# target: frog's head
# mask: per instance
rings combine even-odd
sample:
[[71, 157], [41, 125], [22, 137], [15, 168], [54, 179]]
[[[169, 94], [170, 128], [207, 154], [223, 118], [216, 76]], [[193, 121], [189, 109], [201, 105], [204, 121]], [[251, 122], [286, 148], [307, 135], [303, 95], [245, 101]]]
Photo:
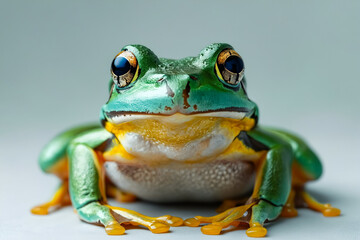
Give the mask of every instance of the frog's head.
[[215, 43], [203, 49], [198, 56], [177, 60], [158, 58], [150, 49], [140, 45], [131, 45], [125, 46], [112, 62], [111, 67], [110, 97], [107, 103], [102, 107], [101, 118], [104, 125], [107, 121], [114, 124], [118, 124], [141, 118], [148, 118], [154, 115], [159, 116], [170, 116], [175, 114], [220, 117], [236, 119], [251, 118], [257, 120], [257, 105], [247, 97], [243, 61], [239, 54], [228, 44]]
[[[118, 55], [116, 55], [111, 65], [111, 71], [112, 79], [110, 85], [110, 97], [107, 103], [102, 107], [101, 120], [106, 129], [114, 133], [115, 129], [122, 125], [142, 120], [142, 124], [153, 120], [175, 124], [177, 129], [181, 129], [180, 125], [193, 119], [226, 119], [244, 123], [245, 119], [249, 120], [246, 129], [251, 129], [256, 125], [258, 112], [256, 104], [249, 99], [246, 92], [246, 84], [244, 76], [244, 66], [242, 58], [229, 44], [216, 43], [204, 48], [198, 56], [176, 60], [159, 58], [149, 49], [140, 45], [129, 45], [124, 47]], [[152, 128], [157, 124], [153, 124], [148, 128]]]

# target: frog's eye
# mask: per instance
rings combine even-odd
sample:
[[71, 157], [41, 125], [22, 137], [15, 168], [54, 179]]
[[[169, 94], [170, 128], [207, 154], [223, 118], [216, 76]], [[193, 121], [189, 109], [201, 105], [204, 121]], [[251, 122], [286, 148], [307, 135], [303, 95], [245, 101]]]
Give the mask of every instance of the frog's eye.
[[111, 67], [111, 72], [112, 78], [114, 82], [118, 87], [122, 88], [128, 86], [128, 85], [136, 80], [138, 76], [139, 70], [139, 68], [137, 60], [134, 54], [129, 51], [125, 50], [123, 51], [122, 51], [118, 54], [116, 56], [112, 62]]
[[238, 86], [244, 75], [244, 63], [240, 55], [235, 51], [231, 49], [224, 49], [218, 56], [217, 61], [215, 65], [215, 71], [219, 79], [225, 83], [227, 85], [233, 86], [234, 87]]

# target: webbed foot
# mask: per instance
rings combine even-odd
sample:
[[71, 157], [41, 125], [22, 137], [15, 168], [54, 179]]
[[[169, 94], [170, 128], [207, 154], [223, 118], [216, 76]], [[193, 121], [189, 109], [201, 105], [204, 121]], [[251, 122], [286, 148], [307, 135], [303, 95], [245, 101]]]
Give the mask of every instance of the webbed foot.
[[223, 229], [228, 227], [232, 225], [233, 226], [238, 226], [240, 222], [239, 220], [245, 213], [248, 209], [252, 207], [255, 203], [251, 203], [251, 204], [235, 207], [229, 209], [217, 215], [211, 217], [207, 217], [197, 216], [193, 218], [186, 219], [183, 223], [187, 226], [194, 227], [200, 226], [198, 225], [205, 223], [209, 223], [211, 224], [203, 225], [201, 229], [202, 233], [209, 235], [216, 235], [220, 234]]
[[168, 232], [171, 226], [173, 227], [182, 225], [183, 221], [181, 218], [176, 217], [168, 215], [157, 217], [152, 217], [146, 216], [134, 211], [123, 208], [107, 205], [103, 205], [98, 202], [93, 202], [77, 210], [81, 219], [87, 222], [94, 223], [101, 223], [105, 228], [106, 233], [109, 235], [119, 235], [124, 234], [126, 225], [131, 225], [135, 226], [142, 225], [146, 227], [153, 233], [163, 233]]
[[282, 210], [281, 215], [283, 217], [294, 217], [298, 214], [296, 209], [295, 208], [295, 200], [296, 198], [302, 201], [305, 205], [307, 207], [315, 211], [320, 212], [326, 217], [330, 217], [339, 216], [341, 213], [340, 209], [336, 208], [329, 204], [323, 204], [314, 199], [314, 197], [313, 197], [301, 187], [302, 188], [296, 188], [292, 189], [290, 193], [287, 201]]
[[130, 210], [123, 208], [106, 205], [105, 206], [109, 207], [112, 211], [121, 216], [129, 220], [126, 222], [133, 225], [142, 225], [148, 228], [151, 232], [155, 233], [159, 233], [168, 232], [171, 225], [173, 227], [182, 225], [183, 224], [183, 220], [181, 218], [173, 216], [167, 215], [162, 216], [158, 217], [152, 217], [146, 216], [132, 210]]
[[31, 213], [38, 215], [46, 215], [48, 214], [50, 210], [58, 208], [64, 206], [70, 205], [71, 203], [68, 191], [68, 181], [64, 181], [57, 190], [53, 196], [51, 200], [43, 204], [36, 206], [31, 209]]
[[300, 191], [299, 194], [300, 196], [304, 201], [309, 208], [322, 213], [325, 217], [333, 217], [338, 216], [341, 214], [341, 210], [332, 206], [333, 205], [328, 204], [324, 204], [320, 203], [316, 200], [308, 193], [305, 191]]

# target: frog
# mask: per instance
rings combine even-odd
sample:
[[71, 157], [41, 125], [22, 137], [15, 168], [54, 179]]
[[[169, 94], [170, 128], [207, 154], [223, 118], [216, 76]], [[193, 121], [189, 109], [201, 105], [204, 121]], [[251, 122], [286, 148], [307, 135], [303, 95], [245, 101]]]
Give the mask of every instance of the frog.
[[[319, 202], [305, 190], [305, 184], [319, 178], [322, 173], [322, 165], [318, 157], [306, 142], [296, 134], [281, 129], [259, 125], [259, 110], [257, 104], [248, 98], [244, 61], [231, 45], [223, 43], [214, 43], [204, 48], [197, 56], [178, 59], [159, 58], [147, 47], [135, 44], [123, 47], [113, 60], [110, 69], [111, 78], [108, 84], [109, 98], [100, 111], [100, 125], [86, 125], [70, 129], [60, 134], [48, 143], [40, 153], [39, 162], [41, 169], [58, 177], [62, 181], [51, 200], [31, 209], [34, 214], [45, 215], [71, 203], [80, 219], [86, 222], [103, 226], [108, 235], [122, 235], [129, 225], [142, 225], [154, 233], [163, 233], [176, 226], [201, 227], [202, 234], [217, 235], [230, 227], [245, 226], [248, 237], [263, 237], [267, 235], [266, 223], [281, 217], [294, 217], [298, 214], [296, 207], [307, 207], [329, 217], [340, 215], [340, 209]], [[214, 216], [197, 216], [186, 219], [170, 215], [151, 217], [132, 210], [107, 204], [110, 197], [122, 202], [130, 202], [140, 199], [159, 203], [180, 202], [223, 202]]]

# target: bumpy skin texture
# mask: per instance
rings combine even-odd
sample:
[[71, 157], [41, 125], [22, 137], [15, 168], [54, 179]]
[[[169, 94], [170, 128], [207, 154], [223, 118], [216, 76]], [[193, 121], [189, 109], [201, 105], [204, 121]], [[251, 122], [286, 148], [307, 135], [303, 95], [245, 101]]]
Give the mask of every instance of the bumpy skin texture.
[[[235, 85], [227, 84], [219, 74], [217, 62], [219, 54], [233, 48], [227, 44], [212, 44], [202, 50], [198, 56], [175, 60], [158, 58], [152, 51], [141, 45], [126, 45], [122, 50], [131, 52], [136, 58], [139, 69], [131, 83], [123, 88], [110, 80], [110, 98], [101, 110], [100, 117], [103, 128], [99, 126], [88, 126], [71, 129], [56, 137], [45, 147], [40, 156], [40, 165], [43, 171], [56, 174], [63, 180], [63, 184], [50, 202], [34, 208], [33, 213], [46, 214], [50, 207], [64, 205], [67, 192], [67, 180], [72, 204], [82, 220], [92, 223], [103, 224], [108, 234], [122, 234], [124, 229], [121, 223], [127, 222], [145, 225], [154, 233], [166, 232], [168, 227], [183, 224], [179, 218], [168, 216], [153, 218], [128, 210], [106, 205], [107, 191], [117, 186], [122, 190], [128, 186], [130, 181], [121, 170], [111, 170], [120, 172], [118, 177], [107, 176], [114, 182], [110, 184], [104, 176], [110, 173], [105, 167], [107, 162], [114, 162], [125, 169], [148, 169], [170, 171], [188, 169], [191, 165], [203, 168], [205, 172], [209, 166], [216, 166], [213, 174], [201, 176], [189, 175], [191, 184], [179, 186], [178, 192], [190, 190], [199, 182], [212, 177], [218, 181], [226, 181], [222, 174], [227, 171], [234, 173], [233, 167], [222, 171], [216, 171], [216, 167], [233, 166], [225, 163], [235, 164], [242, 178], [231, 177], [236, 181], [241, 181], [242, 186], [248, 186], [253, 189], [251, 196], [244, 190], [230, 190], [234, 197], [249, 197], [245, 205], [233, 208], [213, 217], [197, 217], [184, 221], [187, 226], [197, 226], [201, 223], [212, 223], [201, 228], [204, 234], [219, 234], [222, 229], [234, 224], [239, 220], [249, 223], [248, 235], [254, 237], [266, 236], [266, 230], [262, 225], [267, 221], [275, 220], [286, 208], [290, 214], [295, 214], [292, 191], [297, 191], [305, 200], [309, 199], [303, 189], [305, 182], [316, 179], [321, 176], [322, 168], [320, 162], [311, 149], [298, 137], [282, 130], [260, 127], [258, 123], [258, 107], [247, 96], [245, 78], [241, 78], [240, 84]], [[131, 193], [136, 193], [141, 199], [151, 195], [151, 200], [160, 201], [162, 192], [148, 195], [136, 191], [144, 183], [133, 178], [131, 184], [135, 187], [126, 190]], [[331, 212], [332, 216], [340, 213], [326, 205], [313, 204], [315, 210]], [[222, 191], [214, 186], [214, 190], [205, 201], [224, 200], [221, 196], [211, 196]], [[178, 186], [175, 177], [168, 182]], [[256, 174], [255, 184], [249, 177]], [[193, 151], [194, 156], [183, 158]], [[243, 176], [249, 176], [248, 182], [243, 180]], [[150, 191], [159, 191], [154, 188], [150, 187]], [[233, 186], [224, 182], [223, 186]], [[188, 200], [200, 199], [195, 197]], [[307, 200], [310, 207], [312, 202]]]

